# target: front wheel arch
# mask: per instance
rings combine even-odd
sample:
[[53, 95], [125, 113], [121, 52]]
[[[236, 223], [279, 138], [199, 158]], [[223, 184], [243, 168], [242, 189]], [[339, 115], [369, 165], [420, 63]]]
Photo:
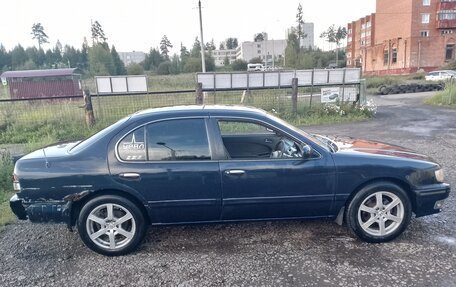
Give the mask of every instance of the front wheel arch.
[[405, 190], [400, 186], [390, 181], [374, 181], [357, 191], [347, 204], [344, 216], [347, 226], [351, 232], [355, 234], [364, 241], [375, 243], [390, 241], [399, 236], [407, 227], [410, 222], [412, 211], [412, 200]]
[[343, 206], [342, 205], [342, 209], [344, 209], [344, 213], [342, 214], [345, 221], [345, 213], [347, 209], [348, 205], [356, 194], [361, 190], [367, 186], [373, 184], [381, 182], [386, 182], [398, 185], [401, 188], [405, 191], [412, 205], [412, 211], [415, 212], [415, 206], [416, 208], [414, 195], [412, 192], [410, 185], [406, 182], [402, 180], [395, 178], [376, 178], [367, 181], [361, 184], [354, 189], [346, 200]]

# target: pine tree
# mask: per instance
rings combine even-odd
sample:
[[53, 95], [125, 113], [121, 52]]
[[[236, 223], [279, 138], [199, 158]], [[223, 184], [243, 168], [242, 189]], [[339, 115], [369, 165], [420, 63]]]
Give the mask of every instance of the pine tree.
[[41, 45], [47, 43], [49, 43], [47, 34], [44, 32], [44, 28], [41, 23], [34, 23], [32, 26], [32, 30], [31, 34], [33, 35], [32, 39], [36, 39], [38, 41], [39, 49], [41, 49]]
[[164, 35], [161, 40], [160, 45], [160, 50], [163, 57], [167, 60], [169, 60], [169, 55], [168, 57], [169, 51], [169, 49], [173, 47], [173, 46], [170, 41], [167, 37], [168, 36]]

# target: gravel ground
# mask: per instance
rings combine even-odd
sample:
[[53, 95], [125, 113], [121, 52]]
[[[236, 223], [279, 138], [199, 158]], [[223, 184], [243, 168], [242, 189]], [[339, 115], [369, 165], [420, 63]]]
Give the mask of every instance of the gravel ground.
[[[370, 244], [361, 242], [350, 235], [345, 226], [340, 226], [330, 221], [299, 221], [150, 228], [145, 240], [140, 249], [132, 255], [113, 258], [101, 256], [84, 247], [76, 232], [68, 232], [63, 225], [43, 225], [18, 222], [8, 226], [0, 235], [0, 286], [217, 286], [456, 286], [456, 197], [453, 191], [446, 203], [444, 212], [432, 216], [414, 219], [405, 233], [393, 242], [382, 244]], [[312, 127], [305, 129], [324, 134], [347, 135], [395, 143], [430, 155], [445, 167], [447, 182], [456, 187], [455, 159], [456, 139], [456, 110], [451, 110], [422, 106], [421, 101], [424, 94], [381, 96], [375, 98], [380, 107], [376, 119], [362, 123]]]

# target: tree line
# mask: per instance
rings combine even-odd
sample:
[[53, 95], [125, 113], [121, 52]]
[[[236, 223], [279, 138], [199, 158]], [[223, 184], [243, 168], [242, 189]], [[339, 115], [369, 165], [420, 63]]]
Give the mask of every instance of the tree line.
[[[85, 37], [80, 49], [67, 45], [63, 46], [58, 39], [54, 47], [43, 49], [44, 45], [49, 44], [49, 40], [42, 23], [33, 23], [31, 35], [33, 39], [37, 41], [38, 47], [23, 47], [19, 44], [9, 51], [0, 43], [0, 71], [60, 68], [66, 67], [79, 68], [86, 76], [106, 75], [143, 74], [145, 70], [161, 74], [174, 74], [196, 72], [201, 71], [201, 50], [204, 48], [206, 71], [215, 71], [215, 63], [212, 53], [217, 48], [213, 40], [202, 45], [197, 36], [190, 49], [181, 43], [179, 53], [171, 54], [171, 50], [174, 46], [169, 38], [164, 34], [158, 46], [151, 48], [141, 63], [131, 64], [126, 67], [120, 58], [115, 46], [108, 44], [108, 39], [99, 21], [93, 21], [91, 25], [91, 45]], [[345, 53], [339, 49], [341, 42], [346, 36], [346, 28], [331, 26], [320, 37], [331, 43], [336, 43], [336, 51], [324, 51], [310, 47], [303, 47], [300, 42], [307, 37], [304, 31], [303, 8], [299, 3], [296, 15], [296, 26], [291, 28], [288, 34], [287, 44], [283, 58], [276, 59], [277, 65], [289, 68], [300, 69], [334, 66], [345, 66]], [[247, 70], [247, 62], [239, 59], [234, 61], [224, 58], [224, 70]], [[219, 50], [234, 49], [238, 48], [238, 39], [230, 37], [218, 45]], [[254, 42], [266, 41], [265, 31], [254, 35]], [[263, 63], [262, 59], [254, 58], [249, 63]]]

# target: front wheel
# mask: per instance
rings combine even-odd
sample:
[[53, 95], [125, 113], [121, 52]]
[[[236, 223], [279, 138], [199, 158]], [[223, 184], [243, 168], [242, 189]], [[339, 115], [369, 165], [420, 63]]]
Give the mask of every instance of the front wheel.
[[78, 223], [78, 230], [81, 238], [86, 246], [98, 253], [110, 256], [114, 256], [126, 254], [137, 248], [144, 236], [146, 229], [146, 224], [141, 210], [132, 202], [120, 196], [108, 195], [104, 195], [93, 199], [87, 202], [83, 207], [80, 213]]
[[369, 185], [360, 190], [349, 203], [345, 216], [348, 227], [353, 232], [360, 238], [365, 241], [374, 243], [390, 241], [400, 235], [406, 228], [410, 222], [412, 210], [410, 201], [408, 196], [404, 190], [395, 184], [387, 182], [377, 182]]

